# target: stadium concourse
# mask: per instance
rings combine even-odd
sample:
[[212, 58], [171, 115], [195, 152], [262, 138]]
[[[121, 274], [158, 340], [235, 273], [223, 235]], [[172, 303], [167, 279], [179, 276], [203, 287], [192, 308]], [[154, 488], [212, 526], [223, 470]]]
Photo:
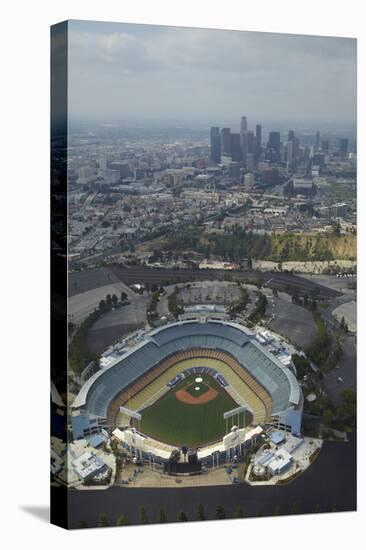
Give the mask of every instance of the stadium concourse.
[[[252, 445], [260, 435], [263, 427], [272, 424], [299, 437], [301, 430], [303, 396], [291, 365], [285, 364], [257, 340], [256, 334], [239, 323], [203, 317], [169, 324], [137, 335], [128, 345], [117, 347], [100, 361], [101, 368], [86, 381], [73, 403], [73, 424], [79, 416], [79, 425], [82, 418], [103, 425], [126, 448], [141, 459], [163, 463], [169, 460], [174, 452], [184, 446], [194, 449], [200, 461], [209, 456], [209, 463], [214, 466], [216, 455], [218, 461], [242, 453], [247, 445]], [[178, 407], [190, 407], [184, 410]]]

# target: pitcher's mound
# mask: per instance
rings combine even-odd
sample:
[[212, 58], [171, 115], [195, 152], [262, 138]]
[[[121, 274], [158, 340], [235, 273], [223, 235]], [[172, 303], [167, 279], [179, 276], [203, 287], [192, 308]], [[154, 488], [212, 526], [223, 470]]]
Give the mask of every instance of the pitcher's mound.
[[213, 388], [209, 388], [206, 392], [196, 397], [187, 392], [185, 389], [181, 389], [176, 392], [176, 398], [180, 401], [187, 404], [196, 405], [206, 403], [212, 400], [217, 396], [218, 392]]

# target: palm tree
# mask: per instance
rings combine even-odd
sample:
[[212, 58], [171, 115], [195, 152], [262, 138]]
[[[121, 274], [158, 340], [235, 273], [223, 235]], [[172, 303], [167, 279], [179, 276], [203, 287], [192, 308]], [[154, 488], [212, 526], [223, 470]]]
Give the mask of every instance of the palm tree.
[[100, 513], [99, 516], [98, 526], [101, 527], [105, 527], [109, 526], [109, 524], [105, 513]]
[[188, 520], [187, 515], [182, 511], [180, 511], [177, 516], [178, 521], [183, 522], [187, 522]]
[[84, 528], [88, 528], [88, 526], [87, 522], [86, 522], [82, 520], [78, 522], [76, 526], [79, 529]]
[[197, 511], [197, 515], [199, 520], [202, 521], [206, 520], [204, 508], [202, 504], [199, 504], [198, 507]]
[[166, 523], [167, 521], [167, 516], [165, 510], [162, 508], [161, 508], [158, 515], [158, 522], [161, 523]]
[[223, 506], [219, 505], [216, 507], [216, 511], [215, 515], [216, 519], [226, 519], [226, 514], [224, 509]]
[[119, 515], [121, 516], [118, 516], [116, 523], [117, 526], [120, 526], [129, 525], [129, 522], [127, 516], [123, 514]]
[[297, 514], [301, 513], [301, 504], [299, 500], [296, 500], [293, 504], [290, 511], [291, 514]]
[[139, 512], [141, 525], [142, 524], [148, 524], [149, 522], [148, 516], [146, 511], [144, 507], [142, 505]]
[[236, 508], [235, 513], [235, 518], [242, 518], [244, 517], [244, 513], [243, 509], [240, 505]]

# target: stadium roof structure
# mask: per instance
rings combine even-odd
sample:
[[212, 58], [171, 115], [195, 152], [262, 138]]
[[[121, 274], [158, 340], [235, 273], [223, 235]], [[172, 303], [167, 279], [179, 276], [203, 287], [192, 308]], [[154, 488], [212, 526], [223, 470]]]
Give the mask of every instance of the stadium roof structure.
[[94, 373], [81, 389], [73, 404], [73, 409], [79, 409], [106, 419], [109, 405], [118, 394], [174, 353], [195, 349], [210, 349], [222, 351], [232, 357], [268, 392], [272, 399], [272, 415], [279, 415], [290, 409], [298, 409], [302, 401], [302, 395], [298, 382], [291, 369], [270, 353], [256, 340], [255, 334], [245, 327], [237, 323], [219, 320], [207, 319], [203, 321], [199, 320], [181, 321], [160, 327], [147, 333], [143, 340], [109, 363], [107, 367]]

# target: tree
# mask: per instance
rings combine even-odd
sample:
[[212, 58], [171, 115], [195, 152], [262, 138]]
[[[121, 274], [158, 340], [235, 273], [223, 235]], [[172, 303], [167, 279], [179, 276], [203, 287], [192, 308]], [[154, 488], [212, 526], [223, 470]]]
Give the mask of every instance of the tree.
[[329, 427], [332, 425], [333, 419], [333, 414], [332, 410], [328, 409], [327, 408], [324, 412], [324, 422], [327, 427]]
[[198, 507], [197, 511], [197, 515], [199, 520], [202, 521], [206, 520], [204, 508], [202, 504], [199, 504]]
[[98, 526], [101, 527], [105, 527], [109, 526], [109, 524], [105, 513], [100, 513], [99, 516]]
[[121, 300], [123, 303], [126, 299], [127, 301], [128, 295], [124, 292], [122, 291], [121, 294]]
[[104, 310], [106, 308], [106, 304], [105, 300], [101, 300], [99, 303], [99, 308], [100, 310]]
[[301, 513], [301, 508], [300, 504], [301, 504], [299, 500], [295, 500], [293, 504], [290, 511], [291, 514], [297, 514]]
[[148, 524], [149, 522], [148, 516], [146, 511], [144, 507], [142, 506], [141, 506], [139, 511], [140, 521], [141, 524]]
[[87, 522], [86, 522], [82, 520], [81, 519], [78, 523], [77, 521], [76, 527], [79, 529], [84, 528], [88, 528], [88, 526]]
[[167, 521], [167, 516], [165, 510], [162, 508], [161, 508], [158, 515], [158, 522], [161, 523], [166, 523]]
[[116, 295], [114, 294], [113, 293], [111, 300], [113, 305], [116, 305], [118, 301], [118, 299]]
[[216, 508], [216, 512], [215, 515], [216, 519], [226, 519], [226, 514], [224, 509], [222, 505], [218, 505]]
[[187, 515], [182, 511], [180, 511], [177, 516], [178, 521], [183, 522], [187, 522], [188, 520]]
[[129, 522], [127, 516], [123, 514], [119, 515], [121, 516], [118, 516], [116, 523], [117, 526], [120, 526], [129, 525]]
[[243, 509], [240, 505], [236, 508], [235, 513], [235, 518], [242, 518], [244, 517], [244, 513]]

